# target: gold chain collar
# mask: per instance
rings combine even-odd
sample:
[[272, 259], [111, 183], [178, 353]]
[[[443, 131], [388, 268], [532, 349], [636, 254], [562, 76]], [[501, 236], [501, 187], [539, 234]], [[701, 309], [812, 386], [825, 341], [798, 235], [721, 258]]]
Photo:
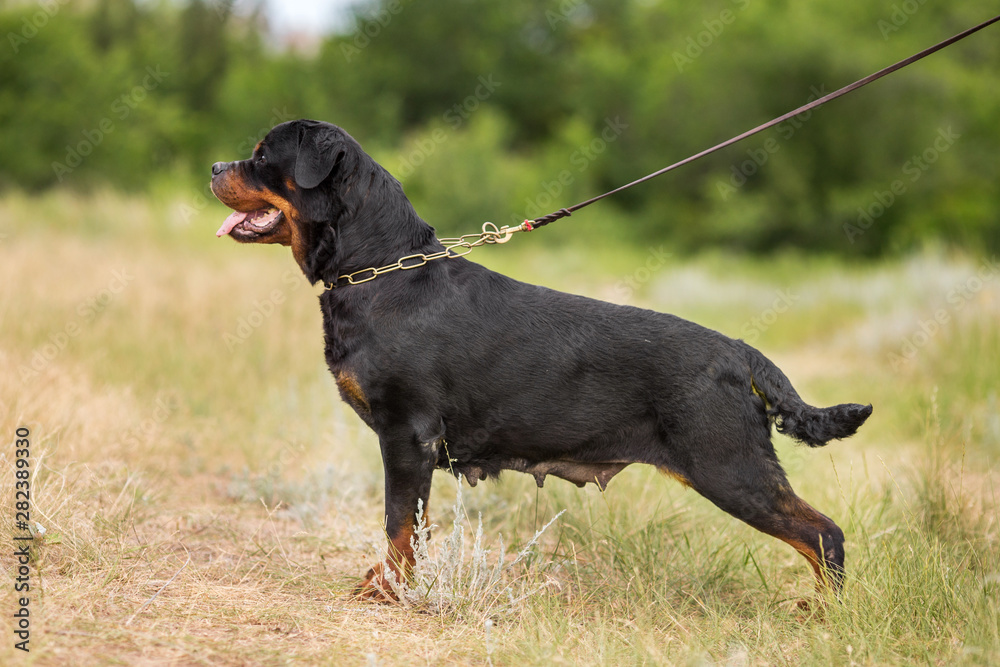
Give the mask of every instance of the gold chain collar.
[[444, 246], [443, 250], [428, 254], [419, 253], [403, 257], [392, 264], [376, 268], [368, 268], [339, 276], [335, 282], [324, 282], [326, 290], [335, 289], [342, 280], [346, 280], [350, 286], [368, 282], [383, 274], [398, 270], [407, 270], [420, 267], [431, 261], [447, 258], [459, 257], [467, 254], [479, 246], [489, 244], [502, 244], [508, 242], [516, 232], [530, 231], [534, 228], [531, 221], [526, 220], [516, 227], [503, 226], [499, 228], [492, 222], [484, 223], [481, 233], [464, 235], [460, 237], [438, 239]]

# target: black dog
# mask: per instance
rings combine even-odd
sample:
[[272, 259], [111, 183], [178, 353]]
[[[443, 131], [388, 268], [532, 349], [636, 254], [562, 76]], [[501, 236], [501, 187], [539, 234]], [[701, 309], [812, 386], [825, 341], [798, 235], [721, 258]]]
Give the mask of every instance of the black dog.
[[344, 398], [379, 437], [385, 472], [385, 527], [389, 541], [387, 559], [370, 570], [355, 594], [365, 597], [389, 598], [388, 574], [406, 576], [413, 559], [412, 539], [418, 500], [426, 505], [435, 468], [464, 475], [471, 484], [509, 469], [533, 474], [540, 486], [546, 475], [603, 486], [630, 463], [649, 463], [687, 484], [734, 517], [793, 546], [809, 560], [819, 581], [840, 589], [844, 564], [843, 533], [837, 525], [798, 497], [789, 484], [771, 443], [771, 426], [813, 447], [852, 435], [872, 412], [871, 406], [847, 404], [821, 409], [804, 404], [782, 371], [749, 345], [671, 315], [594, 300], [516, 281], [461, 258], [444, 258], [411, 270], [390, 272], [362, 284], [347, 284], [344, 274], [392, 264], [403, 257], [442, 251], [433, 229], [416, 214], [397, 180], [370, 158], [346, 131], [326, 123], [299, 119], [276, 126], [245, 161], [213, 164], [212, 192], [234, 211], [218, 231], [241, 242], [287, 244], [308, 280], [329, 285], [320, 300], [324, 320], [326, 360]]

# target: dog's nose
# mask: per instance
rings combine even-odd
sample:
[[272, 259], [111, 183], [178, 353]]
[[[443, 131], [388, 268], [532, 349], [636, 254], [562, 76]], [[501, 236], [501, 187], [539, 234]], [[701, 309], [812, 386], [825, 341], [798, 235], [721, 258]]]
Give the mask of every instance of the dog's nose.
[[228, 168], [231, 163], [225, 162], [215, 162], [212, 167], [212, 175], [217, 176]]

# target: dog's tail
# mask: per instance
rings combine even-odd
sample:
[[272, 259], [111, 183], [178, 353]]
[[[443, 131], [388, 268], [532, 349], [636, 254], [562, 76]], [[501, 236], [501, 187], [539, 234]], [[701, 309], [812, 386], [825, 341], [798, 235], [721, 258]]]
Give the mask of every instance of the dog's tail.
[[830, 440], [852, 436], [872, 413], [872, 405], [842, 404], [824, 408], [816, 408], [805, 403], [798, 394], [782, 371], [756, 349], [746, 345], [751, 371], [751, 379], [754, 391], [764, 399], [768, 414], [774, 421], [778, 431], [813, 447], [825, 446]]

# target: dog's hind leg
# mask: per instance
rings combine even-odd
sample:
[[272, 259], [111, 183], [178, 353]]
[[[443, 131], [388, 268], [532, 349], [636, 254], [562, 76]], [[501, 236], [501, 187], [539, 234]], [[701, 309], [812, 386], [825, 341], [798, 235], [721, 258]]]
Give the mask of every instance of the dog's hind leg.
[[731, 433], [724, 435], [716, 429], [714, 435], [723, 439], [699, 450], [686, 448], [697, 453], [690, 466], [673, 473], [721, 509], [762, 532], [782, 540], [792, 546], [807, 559], [812, 567], [820, 587], [827, 586], [839, 593], [844, 573], [844, 533], [834, 522], [798, 497], [789, 484], [768, 436], [753, 434], [749, 439], [736, 437]]
[[813, 568], [819, 590], [829, 586], [836, 594], [841, 590], [844, 574], [844, 535], [841, 529], [830, 519], [816, 510], [795, 494], [787, 484], [771, 493], [766, 504], [755, 507], [744, 506], [727, 511], [760, 531], [786, 542], [804, 556]]
[[844, 574], [844, 533], [834, 522], [797, 496], [786, 480], [765, 479], [749, 480], [739, 479], [740, 492], [734, 495], [731, 488], [723, 491], [694, 482], [693, 487], [723, 510], [760, 531], [786, 542], [804, 556], [812, 567], [819, 587], [829, 586], [835, 593], [840, 591]]
[[843, 584], [845, 552], [843, 531], [829, 518], [816, 510], [796, 495], [788, 486], [787, 493], [776, 499], [777, 511], [768, 516], [757, 518], [750, 525], [789, 544], [803, 555], [813, 567], [818, 587], [828, 586], [838, 594]]

